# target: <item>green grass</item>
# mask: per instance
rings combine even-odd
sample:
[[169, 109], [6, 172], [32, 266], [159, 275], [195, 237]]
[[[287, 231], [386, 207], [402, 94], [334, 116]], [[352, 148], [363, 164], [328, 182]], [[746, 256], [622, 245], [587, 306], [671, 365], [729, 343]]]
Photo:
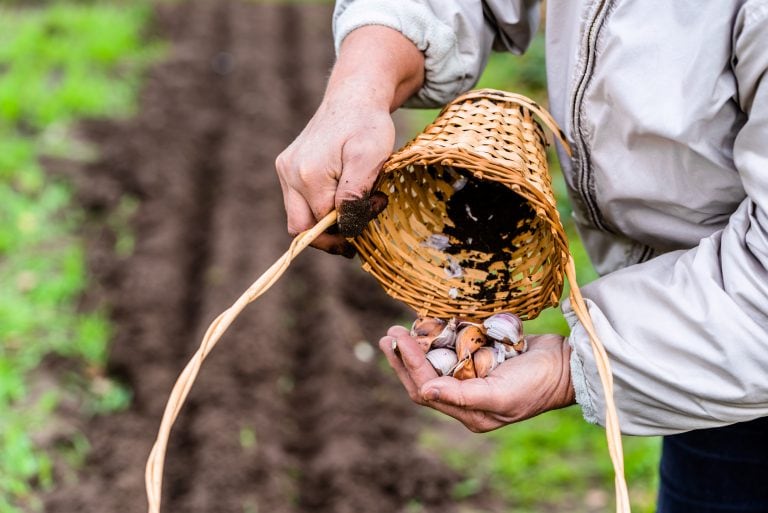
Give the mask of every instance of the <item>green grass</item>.
[[[484, 435], [475, 435], [473, 443], [460, 443], [447, 448], [438, 431], [424, 433], [424, 444], [440, 452], [450, 464], [468, 476], [453, 492], [457, 498], [470, 496], [488, 487], [503, 497], [510, 510], [519, 513], [538, 511], [581, 512], [611, 509], [613, 502], [613, 473], [603, 429], [586, 423], [577, 406], [557, 411]], [[492, 54], [487, 68], [476, 87], [489, 87], [523, 94], [546, 106], [546, 76], [544, 64], [544, 38], [540, 33], [523, 57], [498, 53]], [[660, 448], [660, 438], [624, 437], [626, 475], [634, 511], [641, 513], [654, 511], [657, 482], [656, 470]], [[552, 151], [550, 157], [551, 173], [560, 216], [569, 238], [570, 249], [575, 259], [579, 282], [582, 286], [597, 277], [583, 246], [576, 233], [570, 215], [571, 208], [559, 164]], [[536, 319], [524, 323], [526, 332], [568, 334], [568, 326], [559, 308], [549, 308]], [[434, 120], [438, 110], [412, 111], [409, 115], [418, 128]]]
[[[51, 486], [54, 457], [75, 463], [82, 460], [88, 442], [76, 434], [61, 452], [35, 444], [35, 433], [52, 423], [58, 402], [65, 394], [76, 398], [87, 413], [97, 414], [126, 407], [130, 398], [127, 390], [103, 376], [110, 332], [105, 311], [82, 312], [77, 302], [87, 283], [83, 248], [76, 231], [83, 215], [72, 203], [71, 192], [66, 183], [50, 179], [38, 161], [43, 154], [76, 159], [88, 154], [69, 134], [73, 122], [85, 118], [131, 114], [141, 70], [157, 55], [160, 48], [143, 44], [143, 31], [151, 12], [146, 2], [124, 3], [120, 6], [93, 2], [85, 6], [51, 1], [39, 7], [22, 9], [19, 3], [5, 3], [0, 9], [0, 230], [0, 410], [0, 513], [40, 510], [34, 491]], [[90, 377], [73, 377], [61, 386], [40, 387], [35, 371], [48, 354], [73, 359]], [[122, 235], [120, 252], [130, 250], [130, 236]]]

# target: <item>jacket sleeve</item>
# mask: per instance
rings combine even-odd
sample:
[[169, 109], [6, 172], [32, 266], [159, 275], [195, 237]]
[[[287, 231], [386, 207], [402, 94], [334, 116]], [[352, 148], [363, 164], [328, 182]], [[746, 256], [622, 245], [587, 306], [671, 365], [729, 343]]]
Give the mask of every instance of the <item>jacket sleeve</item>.
[[344, 38], [355, 29], [368, 25], [383, 25], [399, 31], [416, 45], [425, 55], [425, 83], [422, 89], [405, 104], [410, 107], [434, 107], [443, 105], [475, 85], [485, 65], [492, 47], [521, 53], [526, 49], [537, 29], [539, 18], [538, 0], [352, 0], [338, 0], [333, 17], [334, 38], [337, 52]]
[[[768, 415], [768, 51], [768, 2], [747, 2], [738, 15], [733, 38], [733, 67], [738, 89], [738, 102], [747, 119], [737, 133], [733, 150], [735, 166], [742, 180], [746, 196], [724, 229], [703, 240], [692, 250], [674, 252], [605, 276], [584, 288], [589, 310], [612, 363], [621, 428], [624, 433], [644, 435], [665, 434], [725, 425]], [[573, 348], [571, 366], [577, 397], [587, 420], [604, 424], [605, 403], [589, 341], [567, 302], [563, 307], [572, 330], [569, 340]]]

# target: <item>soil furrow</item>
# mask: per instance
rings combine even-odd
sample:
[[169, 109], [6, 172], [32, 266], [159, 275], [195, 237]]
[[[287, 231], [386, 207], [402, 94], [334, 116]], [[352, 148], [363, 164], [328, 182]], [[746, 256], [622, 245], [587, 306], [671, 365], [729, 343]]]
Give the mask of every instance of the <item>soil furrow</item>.
[[[145, 511], [143, 467], [173, 381], [195, 350], [208, 323], [222, 311], [288, 247], [281, 193], [273, 166], [275, 157], [299, 132], [320, 100], [332, 58], [329, 5], [287, 5], [219, 0], [194, 0], [162, 7], [159, 26], [174, 44], [169, 59], [153, 68], [143, 92], [139, 116], [129, 122], [94, 124], [88, 132], [103, 152], [75, 181], [84, 205], [98, 218], [118, 207], [121, 193], [136, 196], [141, 202], [132, 224], [137, 238], [133, 255], [115, 261], [107, 236], [89, 242], [89, 260], [103, 298], [112, 309], [115, 331], [108, 370], [132, 386], [135, 398], [129, 411], [89, 421], [84, 430], [93, 447], [78, 482], [58, 488], [46, 498], [46, 511], [67, 513], [78, 510], [129, 513]], [[417, 447], [421, 418], [391, 373], [385, 370], [375, 344], [388, 325], [409, 315], [359, 269], [359, 264], [310, 249], [293, 264], [284, 278], [240, 316], [206, 362], [172, 434], [165, 476], [164, 511], [240, 513], [257, 511], [338, 513], [404, 511], [416, 500], [428, 511], [451, 511], [449, 490], [459, 477]], [[368, 343], [373, 351], [369, 359], [360, 350]]]

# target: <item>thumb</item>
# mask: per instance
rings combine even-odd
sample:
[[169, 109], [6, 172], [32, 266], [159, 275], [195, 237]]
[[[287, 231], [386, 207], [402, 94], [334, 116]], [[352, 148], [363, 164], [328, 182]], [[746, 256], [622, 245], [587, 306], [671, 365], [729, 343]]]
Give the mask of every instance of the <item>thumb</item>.
[[384, 194], [379, 192], [371, 193], [374, 183], [384, 163], [389, 156], [393, 145], [394, 133], [385, 137], [356, 137], [346, 142], [342, 151], [342, 172], [339, 178], [335, 198], [335, 204], [339, 215], [338, 224], [341, 234], [347, 237], [355, 237], [359, 235], [370, 220], [377, 216], [387, 206], [387, 200]]

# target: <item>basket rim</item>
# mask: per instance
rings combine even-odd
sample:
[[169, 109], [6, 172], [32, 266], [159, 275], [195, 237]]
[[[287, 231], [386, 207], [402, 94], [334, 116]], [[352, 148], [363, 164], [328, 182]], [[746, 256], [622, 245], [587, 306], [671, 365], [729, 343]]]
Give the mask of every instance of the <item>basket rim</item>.
[[[513, 103], [526, 108], [535, 114], [539, 118], [536, 122], [541, 121], [552, 132], [554, 136], [561, 144], [569, 157], [573, 156], [571, 147], [567, 140], [565, 133], [549, 112], [532, 99], [522, 94], [491, 88], [472, 89], [471, 90], [457, 97], [452, 101], [443, 107], [435, 119], [440, 119], [447, 110], [454, 108], [458, 104], [473, 100], [484, 99], [500, 103]], [[394, 155], [398, 155], [399, 151]]]

